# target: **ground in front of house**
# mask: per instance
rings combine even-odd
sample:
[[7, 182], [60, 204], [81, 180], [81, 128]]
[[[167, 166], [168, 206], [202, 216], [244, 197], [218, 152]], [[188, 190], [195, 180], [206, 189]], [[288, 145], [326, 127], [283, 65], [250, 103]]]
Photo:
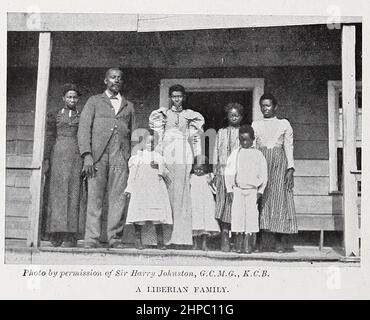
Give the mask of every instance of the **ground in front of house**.
[[285, 253], [265, 252], [247, 254], [239, 254], [234, 252], [230, 252], [191, 250], [159, 250], [155, 248], [147, 248], [143, 250], [138, 250], [129, 246], [123, 249], [109, 249], [105, 248], [89, 249], [85, 249], [80, 245], [75, 248], [54, 248], [48, 243], [42, 243], [41, 248], [27, 248], [25, 241], [15, 240], [7, 240], [5, 244], [5, 264], [58, 265], [128, 265], [137, 266], [139, 265], [166, 266], [266, 266], [303, 267], [314, 266], [322, 267], [336, 265], [355, 266], [359, 266], [358, 259], [351, 260], [343, 259], [343, 253], [341, 248], [329, 247], [325, 247], [321, 250], [316, 246], [294, 246], [294, 252]]

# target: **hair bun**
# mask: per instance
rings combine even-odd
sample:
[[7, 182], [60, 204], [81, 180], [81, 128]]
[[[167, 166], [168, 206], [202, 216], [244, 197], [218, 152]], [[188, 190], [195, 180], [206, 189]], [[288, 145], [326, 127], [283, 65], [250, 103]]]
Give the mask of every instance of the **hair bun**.
[[67, 83], [62, 86], [62, 95], [64, 96], [67, 92], [71, 91], [75, 91], [78, 95], [80, 95], [80, 91], [77, 85], [73, 83]]

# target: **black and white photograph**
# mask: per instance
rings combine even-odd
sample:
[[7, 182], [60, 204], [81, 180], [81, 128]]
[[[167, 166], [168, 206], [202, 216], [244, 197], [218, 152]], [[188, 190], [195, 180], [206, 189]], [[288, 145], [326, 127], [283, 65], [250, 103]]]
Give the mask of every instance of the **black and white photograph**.
[[[363, 26], [365, 2], [357, 0], [358, 6], [354, 15], [335, 3], [326, 5], [324, 14], [252, 14], [246, 9], [231, 14], [219, 12], [174, 13], [163, 4], [161, 13], [126, 10], [80, 11], [45, 10], [36, 4], [6, 12], [4, 74], [4, 191], [4, 267], [19, 269], [18, 278], [37, 286], [49, 276], [71, 281], [78, 277], [102, 278], [128, 283], [125, 295], [154, 297], [159, 294], [169, 300], [171, 294], [214, 294], [219, 298], [238, 297], [239, 283], [251, 277], [267, 288], [266, 281], [279, 281], [278, 268], [294, 272], [294, 277], [308, 278], [321, 270], [321, 286], [330, 288], [329, 278], [337, 272], [362, 272], [366, 234], [366, 207], [362, 200], [366, 189], [362, 167], [364, 163], [362, 120], [363, 100]], [[346, 280], [330, 283], [339, 290]], [[42, 278], [33, 283], [32, 276]]]

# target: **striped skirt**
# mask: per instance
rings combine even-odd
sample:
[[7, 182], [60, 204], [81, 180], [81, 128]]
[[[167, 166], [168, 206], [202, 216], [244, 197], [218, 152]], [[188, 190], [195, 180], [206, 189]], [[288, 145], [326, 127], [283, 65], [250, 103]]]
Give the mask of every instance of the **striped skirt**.
[[262, 200], [262, 209], [260, 215], [260, 229], [263, 229], [267, 231], [279, 233], [297, 233], [298, 231], [295, 209], [294, 202], [293, 190], [288, 190], [285, 185], [284, 180], [287, 167], [287, 161], [284, 150], [283, 148], [279, 147], [270, 148], [262, 147], [260, 150], [266, 158], [268, 166], [268, 182]]
[[216, 201], [215, 218], [219, 220], [224, 223], [231, 223], [231, 211], [233, 199], [233, 195], [231, 194], [228, 195], [227, 192], [225, 184], [225, 180], [223, 175], [216, 175], [216, 177], [215, 186], [217, 191], [216, 194]]

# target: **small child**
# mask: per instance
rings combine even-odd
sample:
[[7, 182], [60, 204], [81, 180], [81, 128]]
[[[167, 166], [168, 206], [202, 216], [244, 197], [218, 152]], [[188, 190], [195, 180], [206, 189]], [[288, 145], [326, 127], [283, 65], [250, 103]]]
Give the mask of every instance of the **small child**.
[[251, 234], [259, 231], [259, 215], [257, 205], [257, 201], [262, 195], [267, 183], [267, 163], [265, 158], [259, 150], [252, 148], [253, 142], [255, 138], [253, 128], [249, 125], [242, 125], [239, 130], [239, 137], [240, 147], [232, 152], [228, 159], [225, 171], [225, 181], [227, 192], [234, 194], [231, 212], [231, 231], [236, 233], [236, 251], [239, 253], [243, 252], [252, 253]]
[[145, 140], [146, 144], [144, 150], [139, 152], [130, 158], [128, 163], [129, 167], [129, 176], [127, 186], [125, 193], [130, 199], [126, 221], [126, 224], [133, 224], [135, 229], [135, 243], [137, 249], [143, 249], [142, 240], [142, 226], [148, 223], [154, 224], [157, 236], [157, 247], [160, 249], [166, 249], [163, 238], [163, 224], [172, 225], [172, 213], [167, 188], [164, 179], [168, 179], [168, 171], [165, 165], [164, 158], [158, 153], [154, 151], [154, 136], [148, 135]]
[[192, 223], [193, 235], [194, 249], [198, 249], [200, 240], [201, 240], [201, 246], [202, 250], [207, 251], [208, 249], [207, 240], [208, 236], [220, 232], [218, 223], [214, 216], [215, 208], [215, 202], [214, 195], [216, 192], [215, 188], [212, 182], [213, 178], [208, 169], [207, 168], [207, 159], [199, 156], [194, 160], [193, 171], [190, 178], [190, 187], [192, 207]]

